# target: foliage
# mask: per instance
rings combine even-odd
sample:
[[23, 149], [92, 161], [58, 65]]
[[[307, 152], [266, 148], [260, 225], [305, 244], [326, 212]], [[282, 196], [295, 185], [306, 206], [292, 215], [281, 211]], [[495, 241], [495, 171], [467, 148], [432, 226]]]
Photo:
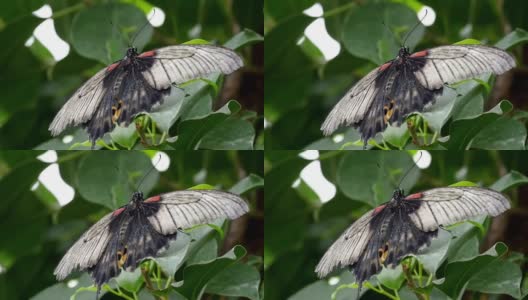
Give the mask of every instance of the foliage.
[[[526, 197], [525, 192], [517, 187], [528, 183], [528, 172], [527, 155], [524, 151], [494, 152], [479, 151], [449, 152], [431, 151], [432, 161], [428, 169], [411, 168], [413, 151], [368, 152], [364, 151], [321, 151], [316, 162], [301, 158], [296, 151], [275, 151], [265, 153], [265, 180], [274, 189], [266, 191], [265, 200], [266, 229], [264, 253], [265, 263], [266, 297], [271, 300], [280, 299], [303, 300], [320, 299], [356, 299], [358, 290], [352, 273], [345, 269], [339, 270], [321, 281], [314, 272], [316, 265], [328, 248], [343, 231], [367, 211], [389, 200], [395, 187], [400, 186], [409, 194], [436, 187], [445, 186], [458, 182], [462, 185], [475, 184], [492, 188], [507, 194], [511, 200], [512, 207], [521, 206], [521, 201]], [[514, 223], [523, 218], [511, 210], [493, 222], [501, 224], [512, 224], [502, 231], [494, 232], [495, 240], [491, 241], [487, 233], [491, 219], [481, 218], [448, 227], [449, 233], [442, 229], [432, 245], [417, 255], [406, 258], [395, 270], [385, 269], [378, 275], [372, 277], [362, 290], [362, 299], [449, 299], [461, 299], [462, 295], [471, 292], [476, 299], [481, 294], [506, 294], [516, 299], [523, 299], [528, 293], [525, 283], [521, 286], [522, 279], [526, 282], [527, 274], [522, 274], [526, 260], [524, 254], [517, 252], [526, 246], [514, 242], [521, 234]], [[336, 187], [337, 193], [329, 202], [322, 202], [314, 190], [299, 175], [309, 163], [320, 163], [324, 177]], [[504, 242], [496, 242], [497, 234], [504, 237]]]
[[[43, 21], [30, 13], [49, 2], [37, 0], [20, 5], [16, 2], [4, 1], [0, 5], [0, 40], [4, 46], [0, 51], [0, 92], [3, 96], [0, 102], [0, 148], [85, 149], [90, 147], [86, 132], [80, 127], [69, 129], [61, 137], [51, 138], [48, 127], [57, 112], [74, 91], [99, 70], [123, 57], [128, 46], [133, 45], [141, 51], [187, 42], [194, 43], [213, 43], [236, 49], [242, 56], [247, 69], [257, 69], [262, 62], [253, 58], [262, 46], [262, 23], [254, 22], [255, 18], [262, 21], [261, 0], [227, 2], [218, 0], [212, 1], [157, 1], [53, 1], [49, 3], [53, 11], [53, 19], [58, 35], [71, 46], [70, 53], [64, 60], [56, 62], [50, 52], [37, 40], [28, 48], [24, 44], [38, 24]], [[230, 78], [213, 74], [202, 80], [191, 81], [173, 89], [169, 97], [150, 113], [142, 114], [127, 128], [119, 127], [99, 141], [97, 148], [120, 149], [247, 149], [262, 148], [263, 139], [259, 138], [262, 127], [262, 93], [255, 95], [246, 92], [257, 90], [253, 79], [255, 72], [247, 73], [245, 69]], [[167, 17], [163, 27], [153, 29], [146, 17], [153, 7], [161, 8]], [[220, 89], [226, 79], [229, 83], [229, 91]], [[64, 140], [63, 136], [74, 137]]]
[[87, 273], [74, 273], [64, 282], [57, 282], [53, 274], [54, 269], [65, 252], [87, 228], [110, 211], [128, 202], [133, 191], [137, 190], [139, 181], [147, 174], [139, 188], [146, 196], [193, 187], [222, 189], [241, 194], [248, 202], [251, 208], [248, 221], [235, 225], [243, 227], [247, 234], [238, 237], [239, 245], [226, 241], [230, 234], [228, 223], [223, 220], [218, 220], [209, 226], [199, 226], [186, 230], [187, 234], [180, 234], [174, 243], [158, 257], [145, 261], [135, 272], [124, 272], [103, 287], [104, 299], [151, 299], [155, 294], [158, 299], [200, 299], [205, 294], [248, 298], [254, 300], [261, 299], [262, 250], [254, 247], [254, 243], [261, 244], [263, 236], [253, 233], [261, 231], [262, 221], [257, 215], [263, 187], [262, 170], [262, 152], [244, 151], [240, 152], [224, 151], [167, 151], [171, 163], [170, 168], [162, 173], [152, 168], [151, 160], [157, 151], [105, 152], [80, 151], [76, 152], [58, 152], [58, 166], [63, 180], [74, 188], [76, 193], [73, 201], [62, 208], [52, 193], [41, 183], [29, 190], [37, 181], [40, 173], [49, 166], [36, 158], [40, 153], [36, 151], [0, 151], [0, 190], [7, 196], [0, 207], [0, 265], [4, 269], [0, 274], [0, 299], [70, 299], [92, 299], [96, 296], [92, 281]]
[[[525, 54], [518, 45], [528, 42], [526, 18], [527, 5], [524, 1], [488, 2], [423, 0], [419, 1], [388, 0], [384, 1], [306, 0], [301, 1], [265, 0], [266, 51], [265, 56], [266, 97], [265, 108], [265, 117], [269, 125], [265, 130], [266, 142], [271, 149], [361, 149], [363, 145], [359, 140], [358, 130], [345, 127], [330, 137], [323, 137], [319, 128], [332, 108], [348, 89], [375, 67], [395, 57], [406, 35], [418, 21], [416, 14], [424, 5], [432, 7], [436, 14], [436, 22], [430, 27], [419, 26], [405, 39], [405, 45], [418, 50], [447, 44], [462, 43], [484, 43], [512, 51], [521, 70]], [[401, 127], [390, 127], [370, 142], [369, 148], [390, 149], [526, 149], [526, 104], [523, 100], [527, 88], [511, 84], [524, 76], [519, 72], [513, 71], [510, 75], [502, 76], [497, 83], [498, 88], [493, 89], [496, 78], [488, 74], [453, 85], [430, 107], [425, 112], [412, 114]], [[305, 34], [305, 29], [317, 19], [301, 13], [318, 1], [325, 10], [322, 18], [330, 35], [339, 42], [341, 49], [339, 55], [327, 62], [323, 54]]]

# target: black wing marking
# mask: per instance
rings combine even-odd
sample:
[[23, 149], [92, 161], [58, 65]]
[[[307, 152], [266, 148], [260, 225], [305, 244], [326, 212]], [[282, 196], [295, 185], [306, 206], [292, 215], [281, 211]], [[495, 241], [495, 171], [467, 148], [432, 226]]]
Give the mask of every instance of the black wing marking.
[[379, 92], [376, 94], [371, 106], [368, 110], [364, 119], [359, 122], [358, 127], [364, 142], [365, 143], [379, 132], [384, 131], [389, 123], [395, 126], [401, 124], [408, 115], [417, 111], [421, 112], [427, 104], [433, 103], [437, 96], [441, 95], [443, 87], [433, 90], [426, 89], [417, 79], [415, 75], [416, 70], [420, 70], [425, 63], [425, 59], [421, 58], [408, 58], [404, 63], [397, 66], [392, 66], [385, 70], [376, 80], [375, 84]]
[[410, 215], [411, 220], [420, 229], [424, 231], [432, 231], [436, 230], [441, 226], [446, 226], [475, 217], [484, 215], [497, 216], [510, 208], [510, 204], [507, 198], [501, 193], [488, 189], [476, 187], [445, 187], [432, 189], [419, 194], [423, 195], [415, 200], [404, 200], [407, 201], [420, 201], [424, 204], [420, 208]]
[[160, 200], [151, 204], [159, 204], [159, 210], [154, 214], [148, 217], [148, 219], [155, 230], [162, 234], [171, 234], [182, 228], [188, 228], [197, 225], [207, 223], [219, 218], [226, 217], [230, 219], [236, 219], [249, 211], [249, 207], [245, 201], [237, 195], [226, 192], [214, 190], [187, 190], [168, 193], [160, 195]]
[[138, 113], [150, 111], [155, 104], [161, 103], [164, 97], [170, 93], [170, 88], [160, 89], [153, 88], [144, 77], [145, 72], [152, 66], [153, 61], [143, 58], [136, 58], [136, 64], [116, 67], [108, 77], [104, 81], [106, 92], [97, 110], [91, 119], [83, 125], [88, 131], [90, 140], [94, 143], [99, 138], [103, 136], [106, 132], [109, 132], [118, 124], [126, 127]]
[[436, 89], [440, 88], [447, 83], [454, 83], [465, 79], [472, 78], [487, 72], [491, 72], [497, 75], [501, 74], [515, 67], [515, 59], [507, 52], [498, 48], [479, 45], [451, 45], [449, 46], [443, 46], [427, 50], [426, 62], [423, 68], [415, 71], [416, 78], [420, 81], [423, 86], [428, 89]]

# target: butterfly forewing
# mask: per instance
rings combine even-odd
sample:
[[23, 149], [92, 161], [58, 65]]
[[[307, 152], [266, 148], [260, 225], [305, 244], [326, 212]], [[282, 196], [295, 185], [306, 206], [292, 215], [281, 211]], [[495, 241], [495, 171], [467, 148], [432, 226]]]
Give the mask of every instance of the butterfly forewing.
[[69, 274], [76, 269], [81, 270], [85, 269], [97, 263], [101, 255], [109, 241], [112, 235], [109, 225], [112, 219], [112, 213], [109, 213], [96, 223], [77, 240], [66, 253], [57, 266], [54, 272], [58, 280], [62, 280]]
[[147, 217], [157, 231], [163, 234], [175, 233], [178, 229], [187, 228], [212, 221], [221, 217], [226, 217], [231, 219], [235, 219], [248, 212], [249, 209], [246, 202], [242, 200], [239, 196], [226, 192], [211, 190], [186, 190], [163, 194], [151, 201], [152, 204], [160, 205], [158, 213]]
[[319, 277], [324, 277], [336, 268], [341, 268], [355, 264], [362, 254], [368, 243], [371, 239], [374, 233], [369, 226], [370, 222], [372, 219], [374, 210], [371, 210], [363, 215], [363, 216], [351, 225], [331, 246], [324, 255], [316, 267], [316, 271]]
[[431, 49], [426, 51], [425, 61], [425, 65], [415, 72], [416, 77], [425, 88], [432, 89], [436, 89], [440, 88], [447, 83], [450, 84], [466, 79], [475, 77], [484, 73], [490, 72], [499, 75], [509, 70], [515, 66], [515, 62], [512, 56], [500, 49], [492, 47], [477, 45], [458, 45], [454, 46], [443, 46]]
[[413, 222], [417, 227], [424, 231], [430, 231], [438, 229], [441, 226], [446, 226], [475, 217], [484, 215], [497, 216], [510, 208], [510, 204], [506, 197], [500, 193], [487, 189], [475, 187], [446, 187], [442, 188], [437, 188], [421, 193], [415, 194], [417, 198], [409, 201], [421, 201], [422, 203], [419, 209], [410, 215]]
[[167, 88], [173, 83], [179, 84], [214, 72], [219, 72], [225, 74], [229, 74], [243, 66], [243, 62], [239, 55], [229, 49], [221, 47], [208, 45], [175, 45], [155, 50], [152, 56], [145, 56], [144, 59], [154, 59], [152, 67], [141, 72], [149, 84], [158, 88]]

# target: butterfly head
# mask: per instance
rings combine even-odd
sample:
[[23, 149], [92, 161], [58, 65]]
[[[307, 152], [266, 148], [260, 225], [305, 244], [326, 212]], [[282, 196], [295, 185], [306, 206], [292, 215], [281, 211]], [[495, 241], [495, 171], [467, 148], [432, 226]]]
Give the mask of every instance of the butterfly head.
[[137, 48], [133, 47], [131, 47], [127, 49], [127, 53], [126, 54], [125, 59], [130, 59], [134, 57], [138, 56]]
[[407, 47], [401, 47], [398, 54], [398, 58], [401, 59], [408, 57], [410, 55], [409, 48]]
[[405, 198], [403, 189], [396, 189], [393, 193], [392, 199], [396, 201], [399, 201]]
[[143, 193], [139, 191], [136, 192], [135, 191], [132, 197], [132, 202], [136, 204], [141, 203], [139, 202], [143, 202], [144, 198]]

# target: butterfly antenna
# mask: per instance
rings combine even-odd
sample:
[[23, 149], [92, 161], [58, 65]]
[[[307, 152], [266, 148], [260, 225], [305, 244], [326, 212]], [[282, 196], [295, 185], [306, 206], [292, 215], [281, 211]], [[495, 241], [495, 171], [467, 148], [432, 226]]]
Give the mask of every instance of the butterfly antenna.
[[427, 15], [428, 11], [429, 10], [425, 9], [425, 13], [421, 19], [419, 19], [419, 20], [408, 33], [407, 33], [403, 42], [403, 44], [404, 46], [406, 42], [412, 32], [417, 28], [419, 24], [421, 24]]
[[419, 162], [422, 157], [422, 151], [419, 151], [419, 156], [415, 163], [413, 160], [413, 165], [405, 172], [398, 185], [398, 189], [400, 189], [401, 185], [401, 184], [403, 181], [412, 170], [416, 167], [417, 167], [417, 163]]
[[161, 159], [161, 154], [159, 154], [157, 162], [153, 164], [151, 168], [149, 170], [141, 179], [138, 184], [136, 191], [139, 191], [139, 189], [141, 185], [146, 178], [155, 168], [160, 161]]
[[[132, 46], [133, 45], [135, 41], [138, 36], [145, 28], [150, 22], [154, 16], [156, 11], [156, 8], [154, 8], [152, 9], [153, 13], [152, 14], [142, 26], [139, 31], [136, 32], [131, 42]], [[129, 47], [131, 47], [130, 45]]]

